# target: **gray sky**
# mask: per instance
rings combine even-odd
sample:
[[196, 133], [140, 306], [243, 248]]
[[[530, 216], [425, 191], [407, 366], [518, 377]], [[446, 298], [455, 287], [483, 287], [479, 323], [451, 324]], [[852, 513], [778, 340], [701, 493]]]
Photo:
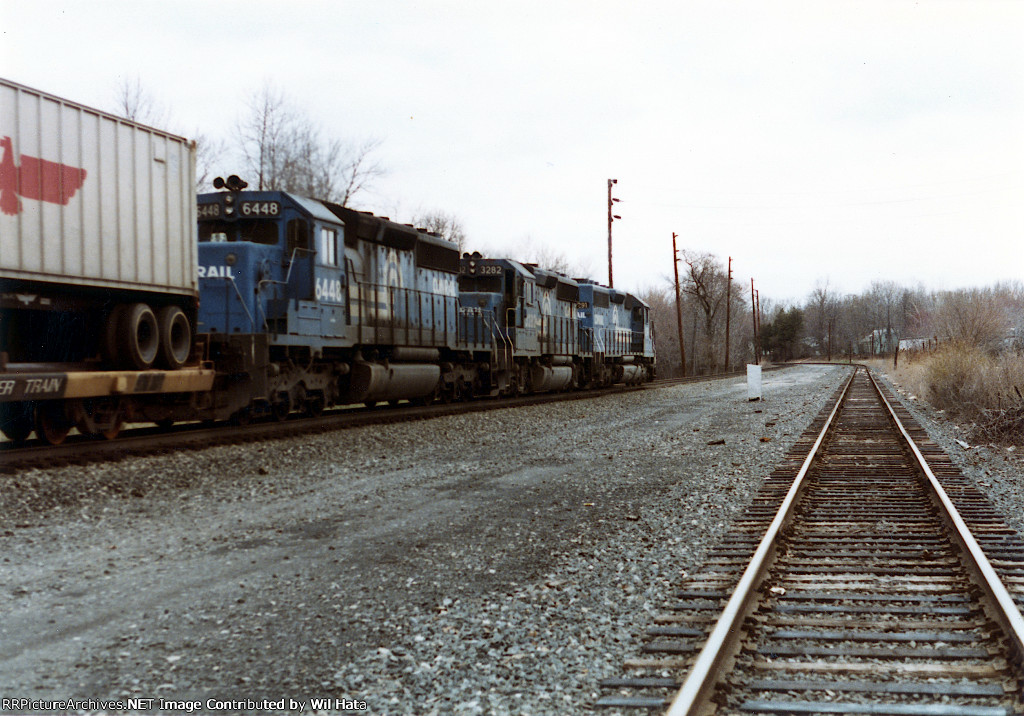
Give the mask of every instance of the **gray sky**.
[[633, 290], [660, 284], [671, 276], [671, 233], [678, 232], [681, 247], [733, 257], [736, 280], [754, 278], [763, 298], [802, 301], [819, 279], [844, 292], [860, 292], [876, 279], [940, 289], [1024, 279], [1024, 2], [987, 0], [850, 2], [530, 1], [505, 2], [364, 0], [281, 3], [258, 0], [183, 1], [0, 0], [0, 76], [90, 105], [111, 108], [122, 79], [138, 77], [146, 91], [168, 107], [172, 131], [229, 139], [247, 97], [269, 80], [334, 136], [383, 141], [375, 156], [389, 171], [356, 205], [406, 222], [419, 211], [441, 209], [461, 218], [473, 249], [498, 254], [531, 240], [588, 267], [593, 278], [607, 281], [606, 179], [616, 179], [615, 286]]

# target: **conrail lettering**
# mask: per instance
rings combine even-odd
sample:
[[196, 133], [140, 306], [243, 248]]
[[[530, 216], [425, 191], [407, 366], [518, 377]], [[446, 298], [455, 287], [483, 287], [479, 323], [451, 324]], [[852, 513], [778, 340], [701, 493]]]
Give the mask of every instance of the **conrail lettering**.
[[199, 278], [223, 278], [234, 279], [234, 277], [230, 266], [219, 266], [213, 265], [211, 266], [198, 266], [197, 269]]

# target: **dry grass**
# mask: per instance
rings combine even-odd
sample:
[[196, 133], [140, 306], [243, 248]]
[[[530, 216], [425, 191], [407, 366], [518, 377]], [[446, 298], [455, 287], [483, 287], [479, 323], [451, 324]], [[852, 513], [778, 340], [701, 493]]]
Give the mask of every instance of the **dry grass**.
[[977, 348], [964, 345], [948, 345], [938, 351], [913, 357], [902, 355], [899, 366], [894, 372], [891, 362], [876, 361], [877, 367], [885, 372], [904, 389], [958, 419], [971, 424], [971, 433], [974, 439], [1022, 444], [1024, 437], [1024, 356], [1008, 353], [993, 355]]

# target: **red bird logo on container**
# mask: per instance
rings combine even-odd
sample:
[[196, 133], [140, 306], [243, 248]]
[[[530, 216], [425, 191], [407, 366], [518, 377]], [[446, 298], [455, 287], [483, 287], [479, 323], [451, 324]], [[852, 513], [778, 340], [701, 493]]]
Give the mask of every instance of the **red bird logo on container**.
[[15, 165], [12, 141], [8, 135], [0, 139], [0, 146], [3, 150], [3, 156], [0, 162], [0, 211], [8, 215], [15, 215], [21, 212], [21, 203], [19, 197], [66, 205], [83, 184], [87, 170], [21, 154], [19, 167]]

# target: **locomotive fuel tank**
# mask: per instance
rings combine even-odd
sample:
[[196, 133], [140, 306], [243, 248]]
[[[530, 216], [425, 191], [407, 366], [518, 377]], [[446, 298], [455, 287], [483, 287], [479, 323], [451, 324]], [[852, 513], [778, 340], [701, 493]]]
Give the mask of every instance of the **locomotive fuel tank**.
[[393, 363], [386, 365], [361, 361], [356, 361], [352, 366], [349, 391], [346, 403], [377, 402], [393, 400], [423, 398], [434, 393], [439, 383], [441, 373], [439, 364], [411, 364]]

